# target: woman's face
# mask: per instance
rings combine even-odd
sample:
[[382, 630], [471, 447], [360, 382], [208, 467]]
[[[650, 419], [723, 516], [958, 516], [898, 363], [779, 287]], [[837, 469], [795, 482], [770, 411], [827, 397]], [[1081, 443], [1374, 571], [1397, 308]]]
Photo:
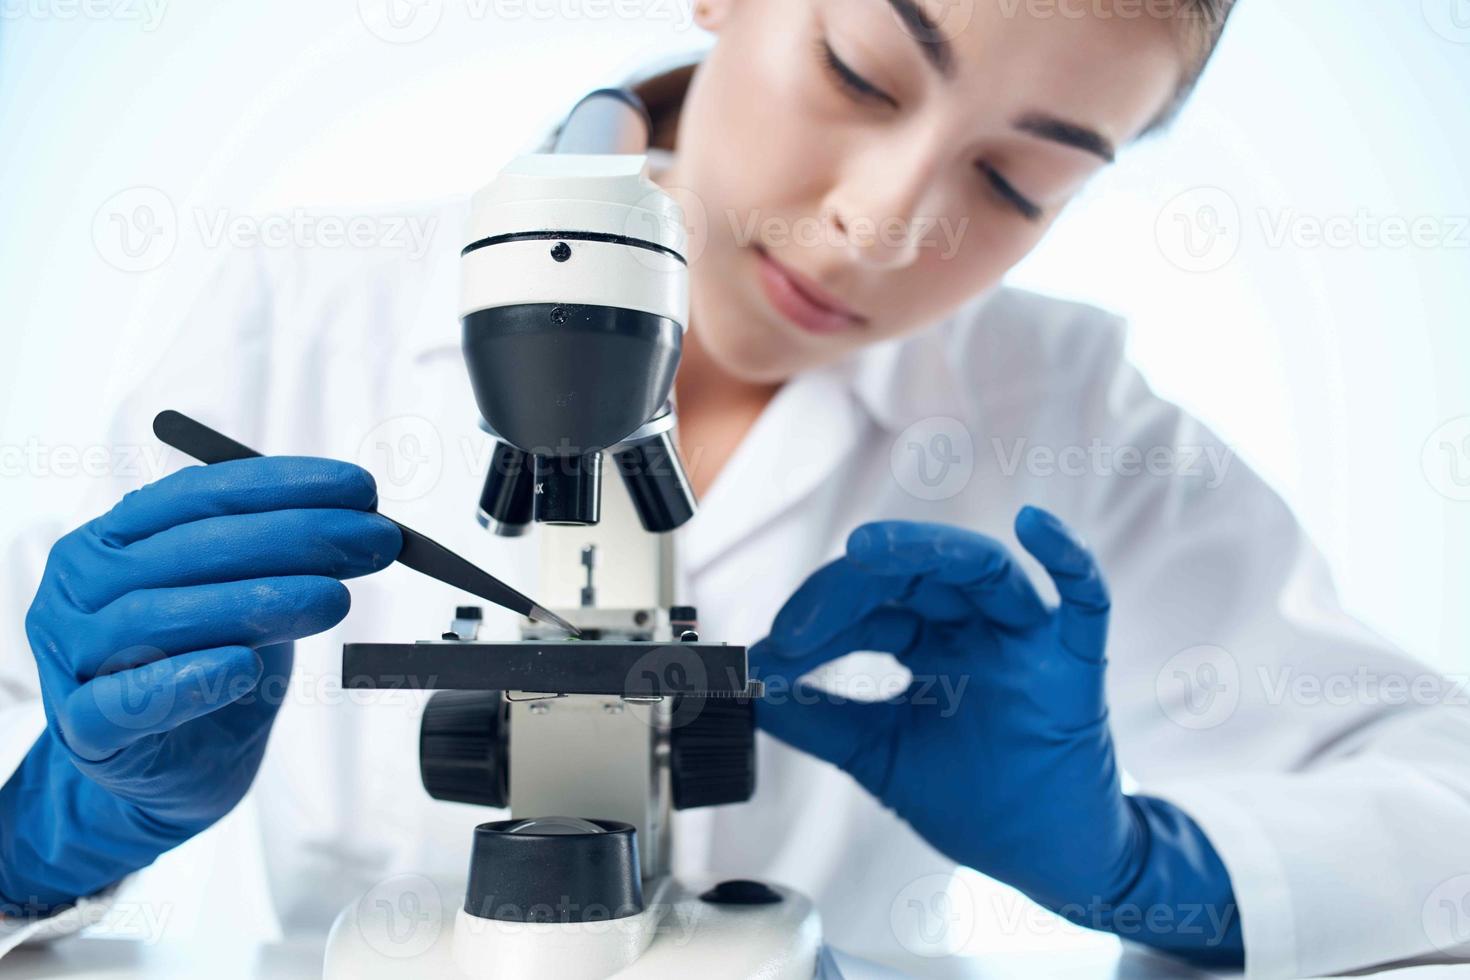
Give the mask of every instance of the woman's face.
[[[859, 347], [935, 322], [998, 280], [1033, 247], [1071, 196], [1171, 101], [1186, 63], [1177, 21], [1161, 14], [1159, 0], [1029, 0], [704, 0], [700, 23], [719, 39], [693, 77], [680, 114], [674, 165], [659, 181], [684, 204], [694, 231], [691, 324], [703, 345], [726, 372], [747, 381], [772, 384]], [[807, 280], [797, 291], [779, 267]], [[814, 286], [827, 302], [809, 302]]]

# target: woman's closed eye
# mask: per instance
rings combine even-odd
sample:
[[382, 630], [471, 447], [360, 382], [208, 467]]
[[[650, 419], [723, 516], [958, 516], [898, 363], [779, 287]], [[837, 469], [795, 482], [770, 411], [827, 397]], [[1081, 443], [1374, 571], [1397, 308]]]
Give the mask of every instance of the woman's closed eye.
[[1020, 193], [1002, 173], [987, 163], [977, 162], [976, 167], [988, 180], [997, 193], [1029, 221], [1037, 221], [1042, 217], [1043, 211], [1041, 207]]
[[846, 94], [858, 101], [884, 103], [896, 109], [900, 107], [897, 100], [867, 80], [840, 59], [825, 39], [818, 37], [817, 42], [817, 51], [819, 61], [827, 73]]
[[[886, 105], [894, 109], [900, 108], [898, 101], [870, 82], [843, 61], [824, 38], [819, 37], [816, 44], [818, 59], [826, 73], [840, 89], [855, 102]], [[1020, 192], [996, 167], [984, 162], [977, 162], [976, 167], [1003, 201], [1029, 221], [1037, 221], [1042, 217], [1043, 209]]]

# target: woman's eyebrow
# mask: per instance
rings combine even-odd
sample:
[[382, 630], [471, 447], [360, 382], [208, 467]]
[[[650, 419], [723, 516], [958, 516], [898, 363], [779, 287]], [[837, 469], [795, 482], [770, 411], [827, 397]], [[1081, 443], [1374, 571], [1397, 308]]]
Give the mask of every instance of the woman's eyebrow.
[[954, 61], [953, 46], [939, 25], [913, 0], [887, 0], [901, 22], [907, 34], [915, 40], [927, 62], [946, 80], [952, 79], [954, 75]]
[[1115, 149], [1111, 141], [1095, 130], [1088, 127], [1066, 121], [1044, 113], [1030, 111], [1013, 121], [1013, 127], [1022, 132], [1088, 152], [1112, 163], [1115, 158]]
[[[914, 0], [887, 0], [890, 6], [933, 69], [945, 80], [952, 80], [955, 74], [953, 46], [940, 27]], [[1022, 132], [1088, 152], [1110, 163], [1115, 160], [1115, 149], [1111, 141], [1093, 129], [1040, 112], [1029, 112], [1013, 121], [1013, 127]]]

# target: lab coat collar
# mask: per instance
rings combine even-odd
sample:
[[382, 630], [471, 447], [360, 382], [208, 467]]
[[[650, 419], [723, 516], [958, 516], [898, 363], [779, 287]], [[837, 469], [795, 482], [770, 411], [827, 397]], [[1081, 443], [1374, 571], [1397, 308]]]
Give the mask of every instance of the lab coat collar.
[[679, 547], [684, 570], [692, 575], [736, 544], [751, 537], [823, 485], [844, 460], [870, 437], [872, 421], [851, 387], [858, 360], [850, 359], [797, 375], [781, 386], [726, 462], [699, 507], [696, 517], [681, 530]]
[[737, 543], [754, 534], [825, 484], [849, 455], [861, 451], [887, 453], [894, 434], [919, 421], [934, 417], [966, 417], [971, 399], [964, 390], [966, 351], [978, 314], [994, 295], [992, 290], [971, 300], [949, 317], [913, 334], [863, 347], [835, 362], [797, 375], [785, 383], [759, 417], [717, 477], [694, 520], [685, 528], [680, 546], [686, 572], [693, 574]]
[[853, 358], [846, 374], [854, 395], [876, 423], [889, 433], [898, 433], [917, 422], [934, 417], [962, 417], [976, 400], [967, 388], [973, 375], [967, 366], [975, 359], [971, 348], [986, 327], [988, 309], [1001, 290], [993, 288], [970, 299], [945, 318], [914, 333], [863, 348]]

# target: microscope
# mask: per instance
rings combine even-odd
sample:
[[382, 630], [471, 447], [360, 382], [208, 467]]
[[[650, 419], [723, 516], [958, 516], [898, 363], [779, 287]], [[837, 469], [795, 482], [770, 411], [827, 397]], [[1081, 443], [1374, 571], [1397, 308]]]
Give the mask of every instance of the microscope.
[[[697, 609], [673, 605], [669, 533], [694, 516], [695, 500], [672, 437], [676, 416], [670, 399], [690, 306], [686, 230], [677, 203], [647, 177], [648, 113], [636, 94], [607, 88], [582, 98], [560, 128], [552, 152], [517, 156], [475, 197], [462, 262], [463, 349], [483, 428], [496, 443], [477, 511], [480, 523], [495, 534], [512, 537], [540, 524], [543, 595], [551, 577], [583, 576], [578, 605], [553, 610], [581, 633], [577, 637], [526, 619], [517, 642], [480, 642], [478, 607], [461, 607], [441, 638], [405, 644], [348, 643], [343, 652], [343, 684], [351, 688], [433, 690], [421, 721], [419, 756], [424, 791], [438, 799], [509, 809], [510, 818], [482, 823], [465, 842], [467, 872], [460, 907], [442, 912], [424, 907], [411, 875], [385, 883], [340, 913], [328, 940], [324, 975], [332, 980], [419, 977], [485, 980], [648, 980], [681, 977], [810, 980], [818, 971], [821, 926], [811, 900], [785, 887], [749, 880], [685, 882], [671, 876], [673, 811], [746, 801], [755, 785], [753, 702], [762, 690], [748, 675], [745, 648], [700, 638]], [[616, 609], [597, 606], [597, 545], [581, 545], [575, 565], [564, 552], [591, 531], [657, 544], [650, 601]], [[604, 521], [602, 477], [608, 459], [628, 492]], [[414, 920], [412, 939], [404, 940], [404, 916]]]

